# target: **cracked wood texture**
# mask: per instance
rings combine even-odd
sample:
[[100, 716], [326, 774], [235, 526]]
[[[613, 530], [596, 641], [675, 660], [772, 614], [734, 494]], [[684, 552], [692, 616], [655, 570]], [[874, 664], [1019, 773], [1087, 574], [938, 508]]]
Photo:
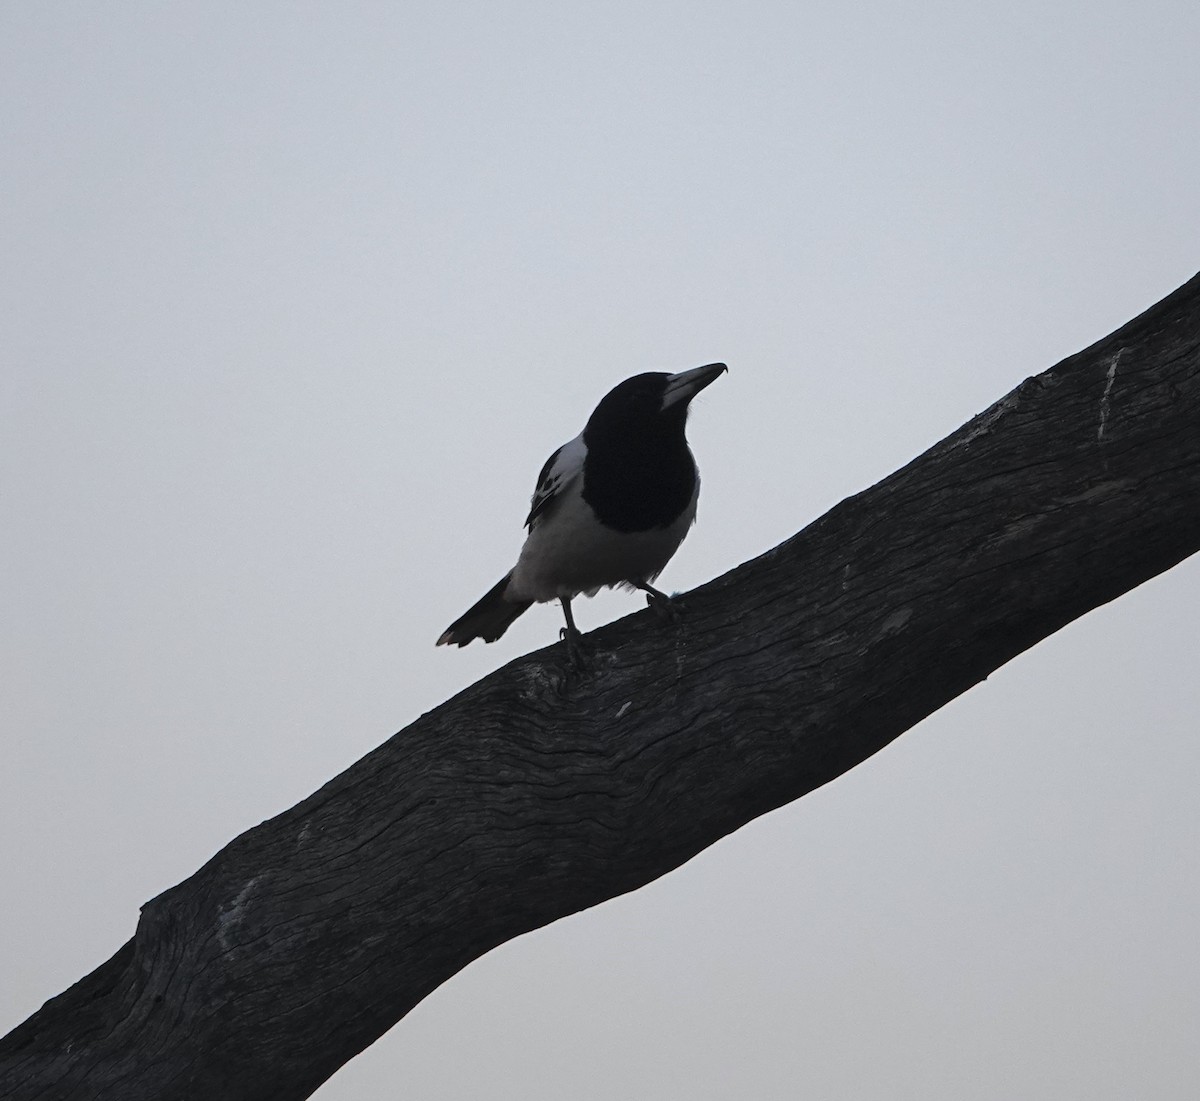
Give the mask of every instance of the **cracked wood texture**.
[[509, 938], [652, 881], [748, 821], [832, 780], [1056, 629], [1173, 565], [1200, 547], [1200, 280], [1199, 276], [1114, 334], [1020, 386], [908, 466], [844, 503], [777, 548], [688, 595], [683, 617], [664, 625], [646, 611], [593, 633], [591, 670], [568, 680], [557, 646], [515, 660], [422, 717], [299, 805], [236, 838], [193, 876], [144, 905], [135, 936], [117, 954], [0, 1041], [0, 1095], [7, 1099], [288, 1101], [305, 1097], [457, 970]]

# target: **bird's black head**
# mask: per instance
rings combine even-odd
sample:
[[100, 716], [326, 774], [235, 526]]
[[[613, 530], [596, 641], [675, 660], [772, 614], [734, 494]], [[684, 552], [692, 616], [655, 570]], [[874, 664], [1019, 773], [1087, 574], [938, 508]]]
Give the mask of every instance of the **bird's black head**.
[[645, 373], [623, 381], [601, 400], [583, 432], [585, 451], [583, 496], [603, 525], [619, 532], [639, 532], [665, 527], [677, 519], [694, 499], [696, 488], [696, 467], [684, 435], [689, 401], [727, 369], [719, 362], [677, 374]]
[[662, 435], [682, 439], [689, 405], [692, 398], [727, 369], [723, 363], [714, 363], [688, 371], [672, 374], [653, 372], [636, 375], [620, 383], [602, 399], [589, 420], [584, 434], [585, 442], [591, 447], [602, 441], [615, 442]]

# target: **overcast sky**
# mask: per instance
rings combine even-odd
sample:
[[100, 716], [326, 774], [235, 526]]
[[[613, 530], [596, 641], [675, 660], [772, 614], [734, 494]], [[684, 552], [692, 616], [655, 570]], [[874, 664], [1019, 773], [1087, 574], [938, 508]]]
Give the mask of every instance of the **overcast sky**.
[[[0, 1033], [107, 958], [133, 933], [140, 904], [187, 876], [232, 837], [299, 800], [412, 719], [496, 666], [557, 637], [558, 608], [535, 608], [493, 646], [434, 650], [436, 636], [512, 565], [536, 471], [614, 383], [631, 374], [725, 360], [731, 371], [696, 401], [689, 432], [704, 475], [698, 524], [659, 584], [684, 591], [760, 553], [913, 457], [1020, 382], [1110, 332], [1200, 269], [1200, 7], [1178, 3], [811, 3], [387, 4], [349, 3], [8, 3], [0, 7], [0, 412], [2, 420], [0, 884]], [[1199, 561], [1190, 561], [1053, 636], [829, 787], [750, 825], [650, 887], [505, 945], [457, 976], [320, 1090], [319, 1101], [509, 1099], [1190, 1099], [1200, 1095]], [[639, 601], [612, 593], [575, 608], [585, 630], [633, 609]]]

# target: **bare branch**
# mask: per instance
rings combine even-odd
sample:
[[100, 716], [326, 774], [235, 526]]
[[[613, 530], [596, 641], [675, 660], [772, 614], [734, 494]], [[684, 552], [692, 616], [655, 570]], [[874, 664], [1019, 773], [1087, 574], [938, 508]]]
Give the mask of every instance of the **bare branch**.
[[650, 882], [742, 824], [833, 779], [1057, 628], [1175, 564], [1200, 547], [1200, 275], [1119, 331], [1019, 387], [898, 473], [842, 504], [787, 542], [687, 596], [685, 616], [666, 626], [644, 612], [597, 631], [592, 674], [567, 681], [557, 647], [516, 660], [415, 722], [302, 803], [236, 839], [192, 877], [146, 904], [135, 937], [111, 959], [0, 1041], [0, 1094], [9, 1099], [302, 1099], [464, 965], [511, 937]]

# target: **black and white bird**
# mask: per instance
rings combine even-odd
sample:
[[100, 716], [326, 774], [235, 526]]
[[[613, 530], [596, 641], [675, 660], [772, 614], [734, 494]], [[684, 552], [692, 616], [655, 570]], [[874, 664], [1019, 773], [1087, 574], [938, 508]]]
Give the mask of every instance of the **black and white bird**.
[[564, 637], [573, 656], [578, 635], [571, 609], [572, 597], [619, 585], [644, 590], [652, 604], [669, 611], [671, 599], [651, 586], [680, 545], [696, 517], [699, 474], [684, 434], [690, 401], [728, 368], [721, 362], [674, 374], [643, 373], [621, 382], [600, 401], [581, 434], [555, 451], [542, 467], [525, 524], [529, 532], [514, 568], [438, 638], [437, 645], [466, 645], [476, 638], [494, 642], [533, 603], [560, 599], [566, 622]]

